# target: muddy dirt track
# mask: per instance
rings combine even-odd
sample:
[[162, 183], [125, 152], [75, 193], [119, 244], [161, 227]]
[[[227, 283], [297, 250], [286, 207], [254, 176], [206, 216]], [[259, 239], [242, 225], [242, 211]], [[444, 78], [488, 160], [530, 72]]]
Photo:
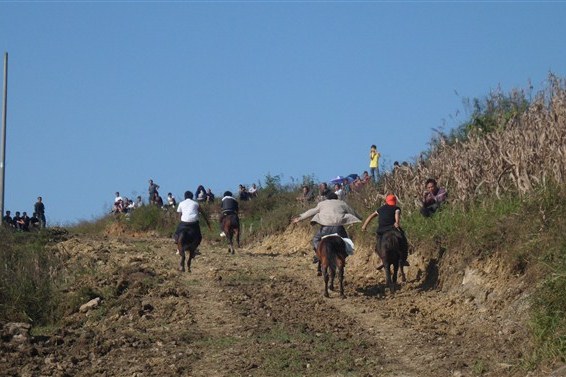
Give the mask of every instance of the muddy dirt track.
[[412, 254], [407, 282], [393, 295], [383, 291], [384, 274], [375, 270], [375, 262], [365, 254], [349, 257], [346, 273], [345, 300], [332, 291], [329, 299], [322, 296], [323, 282], [316, 274], [306, 242], [296, 248], [259, 245], [237, 250], [236, 256], [228, 255], [226, 247], [221, 243], [201, 245], [202, 254], [193, 261], [192, 273], [179, 273], [171, 239], [114, 237], [91, 239], [73, 237], [56, 245], [53, 251], [63, 255], [70, 276], [77, 276], [69, 281], [70, 291], [90, 288], [101, 300], [97, 306], [82, 311], [70, 310], [64, 320], [64, 327], [51, 334], [17, 341], [4, 336], [1, 344], [0, 375], [37, 376], [354, 376], [525, 376], [527, 372], [518, 368], [525, 325], [516, 321], [520, 300], [508, 301], [519, 292], [509, 292], [508, 286], [494, 287], [481, 271], [464, 273], [470, 281], [486, 280], [474, 288], [432, 289], [426, 286], [425, 264]]

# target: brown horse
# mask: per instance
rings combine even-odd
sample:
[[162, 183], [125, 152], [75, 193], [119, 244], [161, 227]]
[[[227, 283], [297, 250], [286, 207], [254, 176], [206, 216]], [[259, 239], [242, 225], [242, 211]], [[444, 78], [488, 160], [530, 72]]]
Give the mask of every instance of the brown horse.
[[[325, 284], [324, 291], [324, 296], [329, 297], [328, 289], [334, 291], [334, 281], [337, 271], [338, 275], [340, 288], [340, 297], [345, 299], [343, 282], [344, 280], [344, 274], [345, 262], [347, 255], [345, 241], [339, 236], [328, 236], [322, 238], [318, 245], [316, 252], [319, 262], [319, 271], [322, 269]], [[329, 284], [329, 278], [330, 280], [330, 287]]]
[[[405, 274], [403, 268], [403, 260], [402, 255], [403, 237], [399, 230], [394, 229], [386, 232], [381, 236], [381, 240], [378, 239], [376, 246], [376, 252], [381, 259], [385, 270], [386, 278], [386, 283], [392, 293], [394, 292], [396, 287], [398, 273], [400, 269], [402, 281], [406, 281]], [[393, 273], [391, 273], [391, 266], [393, 266]]]
[[223, 216], [221, 223], [222, 231], [226, 235], [229, 245], [228, 253], [234, 254], [235, 252], [233, 241], [235, 235], [238, 248], [240, 248], [240, 227], [239, 218], [236, 213], [230, 213]]
[[[181, 232], [177, 238], [177, 247], [180, 257], [179, 270], [185, 272], [185, 260], [187, 263], [187, 271], [191, 273], [191, 261], [195, 258], [197, 249], [202, 239], [200, 232], [191, 231], [190, 229], [186, 229]], [[189, 256], [187, 261], [186, 255], [186, 251], [189, 251]]]

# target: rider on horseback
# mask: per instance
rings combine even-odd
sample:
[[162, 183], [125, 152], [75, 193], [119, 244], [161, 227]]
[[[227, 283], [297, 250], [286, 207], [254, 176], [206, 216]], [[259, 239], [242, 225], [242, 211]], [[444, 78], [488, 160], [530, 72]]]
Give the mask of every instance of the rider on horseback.
[[[230, 214], [234, 214], [238, 215], [239, 210], [239, 206], [237, 200], [231, 195], [233, 195], [230, 191], [226, 191], [221, 201], [221, 209], [220, 226], [222, 227], [223, 220], [225, 216]], [[225, 237], [226, 235], [222, 229], [221, 230], [220, 236]]]
[[193, 200], [193, 193], [190, 191], [185, 191], [184, 196], [185, 200], [179, 203], [177, 210], [180, 215], [180, 222], [177, 227], [176, 231], [174, 235], [175, 242], [177, 242], [181, 233], [186, 232], [190, 234], [195, 254], [196, 255], [200, 254], [196, 249], [200, 243], [202, 237], [199, 222], [199, 214], [203, 214], [203, 217], [210, 230], [210, 224], [206, 215], [197, 202]]
[[[401, 210], [397, 205], [397, 200], [395, 196], [391, 194], [386, 196], [385, 204], [367, 217], [362, 226], [362, 231], [365, 231], [368, 225], [375, 217], [379, 216], [379, 224], [377, 230], [377, 243], [378, 247], [381, 247], [381, 241], [383, 234], [389, 231], [397, 231], [401, 237], [401, 258], [404, 266], [410, 266], [407, 261], [408, 253], [408, 242], [405, 234], [400, 225], [400, 218]], [[382, 265], [377, 268], [383, 267]]]
[[[316, 207], [305, 212], [293, 219], [292, 223], [296, 223], [309, 217], [314, 216], [311, 220], [311, 224], [319, 223], [321, 226], [313, 238], [312, 242], [315, 253], [319, 243], [323, 236], [336, 233], [343, 238], [349, 238], [344, 226], [358, 222], [361, 222], [360, 217], [346, 202], [339, 200], [337, 195], [332, 192], [326, 195], [326, 200], [319, 202]], [[313, 263], [319, 263], [318, 259], [315, 255], [313, 259]]]

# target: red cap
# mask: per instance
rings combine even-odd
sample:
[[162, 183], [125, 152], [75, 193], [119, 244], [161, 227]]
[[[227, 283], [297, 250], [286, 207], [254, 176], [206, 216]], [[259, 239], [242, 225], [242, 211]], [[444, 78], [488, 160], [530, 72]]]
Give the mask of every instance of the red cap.
[[386, 201], [385, 199], [386, 204], [393, 206], [397, 204], [397, 200], [395, 195], [391, 194], [390, 194], [386, 196]]

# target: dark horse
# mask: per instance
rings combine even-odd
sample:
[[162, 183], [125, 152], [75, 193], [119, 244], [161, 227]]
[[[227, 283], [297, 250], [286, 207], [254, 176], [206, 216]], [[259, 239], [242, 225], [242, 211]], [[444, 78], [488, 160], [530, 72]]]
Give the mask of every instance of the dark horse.
[[[343, 285], [345, 262], [347, 255], [345, 242], [340, 236], [336, 236], [327, 236], [322, 238], [317, 247], [316, 254], [319, 260], [319, 271], [322, 269], [325, 284], [324, 291], [324, 296], [329, 297], [328, 289], [334, 291], [334, 281], [337, 271], [340, 285], [340, 297], [345, 298]], [[330, 287], [328, 284], [330, 278]]]
[[[399, 230], [395, 229], [388, 231], [381, 236], [381, 240], [378, 239], [376, 246], [376, 252], [381, 259], [385, 270], [386, 278], [386, 283], [389, 287], [391, 292], [395, 291], [399, 269], [401, 273], [402, 281], [406, 281], [405, 274], [403, 268], [403, 263], [404, 261], [402, 257], [404, 250], [407, 246], [403, 240], [403, 237]], [[393, 266], [393, 274], [391, 274], [391, 266]]]
[[[202, 235], [198, 232], [191, 229], [185, 229], [177, 236], [177, 246], [180, 257], [179, 269], [184, 272], [185, 270], [185, 260], [187, 264], [187, 271], [191, 273], [191, 261], [195, 258], [197, 249], [202, 239]], [[188, 261], [186, 255], [186, 251], [189, 251]]]
[[226, 236], [229, 243], [229, 247], [228, 252], [234, 255], [235, 251], [233, 241], [235, 235], [238, 248], [240, 247], [240, 227], [239, 218], [236, 213], [230, 213], [223, 216], [221, 224], [222, 230]]

